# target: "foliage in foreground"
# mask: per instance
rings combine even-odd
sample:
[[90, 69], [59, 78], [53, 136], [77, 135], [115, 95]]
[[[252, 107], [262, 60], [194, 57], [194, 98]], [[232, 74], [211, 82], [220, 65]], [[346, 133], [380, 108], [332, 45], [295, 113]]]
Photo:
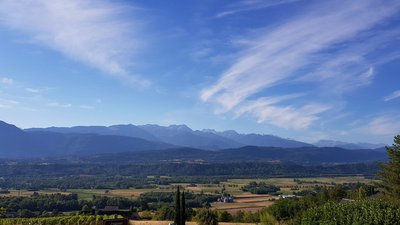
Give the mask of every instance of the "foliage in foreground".
[[102, 220], [105, 219], [113, 218], [113, 216], [85, 216], [79, 215], [81, 216], [62, 216], [42, 218], [26, 218], [0, 219], [0, 225], [23, 225], [27, 224], [32, 225], [77, 225], [75, 224], [84, 225], [100, 225], [102, 224]]
[[196, 217], [194, 218], [198, 225], [218, 225], [218, 217], [216, 212], [211, 210], [212, 209], [205, 208], [201, 208], [203, 209], [199, 209], [196, 214]]
[[356, 201], [343, 204], [331, 202], [329, 202], [319, 207], [309, 209], [303, 214], [302, 219], [295, 224], [308, 225], [313, 225], [317, 224], [324, 225], [346, 225], [350, 224], [359, 225], [396, 225], [400, 224], [400, 206], [381, 200], [364, 200], [362, 201]]
[[389, 159], [387, 163], [381, 163], [380, 165], [382, 169], [378, 172], [379, 176], [382, 182], [380, 183], [382, 188], [383, 193], [390, 199], [400, 201], [400, 175], [399, 177], [400, 171], [400, 135], [394, 136], [394, 144], [390, 147], [386, 147]]

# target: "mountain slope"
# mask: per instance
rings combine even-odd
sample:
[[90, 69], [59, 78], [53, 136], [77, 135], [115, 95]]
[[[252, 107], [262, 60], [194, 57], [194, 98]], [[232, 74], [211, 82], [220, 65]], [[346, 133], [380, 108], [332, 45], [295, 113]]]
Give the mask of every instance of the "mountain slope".
[[214, 150], [219, 149], [239, 147], [244, 145], [235, 142], [235, 141], [217, 135], [212, 133], [208, 133], [200, 131], [194, 131], [185, 125], [172, 125], [167, 127], [156, 125], [144, 125], [139, 127], [155, 136], [156, 138], [164, 142], [187, 147], [206, 149]]
[[311, 147], [312, 145], [310, 144], [294, 140], [286, 139], [282, 138], [272, 135], [248, 134], [240, 134], [235, 131], [230, 130], [232, 131], [216, 132], [216, 134], [228, 138], [244, 145], [260, 146], [271, 147], [293, 148], [302, 147]]
[[2, 156], [9, 157], [16, 155], [23, 155], [28, 146], [34, 146], [34, 143], [32, 143], [28, 135], [22, 130], [13, 125], [0, 121], [0, 151]]
[[339, 141], [329, 140], [321, 140], [313, 144], [318, 147], [337, 147], [347, 149], [375, 149], [382, 148], [386, 145], [385, 144], [381, 144], [363, 143], [352, 143]]
[[208, 162], [220, 162], [220, 163], [236, 161], [248, 161], [252, 162], [261, 161], [279, 161], [299, 163], [321, 164], [344, 163], [352, 163], [369, 162], [384, 161], [388, 158], [386, 152], [371, 150], [349, 150], [337, 148], [319, 148], [315, 147], [293, 148], [285, 148], [263, 147], [247, 146], [241, 148], [213, 151], [189, 148], [180, 148], [155, 151], [135, 152], [98, 155], [93, 155], [86, 158], [89, 162], [98, 163], [107, 163], [116, 162], [125, 163], [177, 161], [195, 161], [207, 163]]
[[69, 128], [65, 127], [34, 128], [25, 130], [29, 132], [36, 131], [48, 131], [62, 133], [73, 133], [90, 134], [113, 135], [140, 138], [150, 141], [169, 143], [169, 144], [174, 145], [206, 149], [213, 149], [211, 150], [219, 149], [239, 147], [244, 145], [224, 137], [211, 133], [190, 130], [190, 128], [184, 125], [172, 125], [167, 127], [156, 125], [147, 125], [137, 126], [128, 124], [130, 125], [115, 125], [107, 127], [105, 126], [78, 126]]
[[106, 153], [129, 152], [133, 151], [154, 150], [170, 148], [175, 146], [159, 142], [153, 142], [138, 138], [122, 136], [90, 134], [66, 134], [51, 132], [28, 132], [28, 135], [35, 144], [35, 146], [40, 146], [40, 151], [35, 151], [43, 155], [49, 154], [54, 155], [82, 155]]
[[47, 157], [69, 155], [82, 155], [106, 153], [127, 152], [135, 151], [154, 150], [164, 149], [174, 147], [176, 146], [160, 142], [149, 141], [144, 139], [124, 136], [108, 135], [73, 133], [61, 133], [45, 131], [24, 131], [12, 125], [0, 121], [0, 157], [9, 157], [14, 158], [25, 157]]
[[149, 133], [142, 129], [132, 124], [126, 125], [115, 125], [107, 127], [105, 126], [86, 126], [64, 127], [60, 127], [38, 128], [32, 128], [24, 130], [30, 132], [35, 131], [47, 131], [61, 133], [73, 133], [92, 134], [109, 135], [124, 136], [140, 138], [151, 141], [159, 141], [158, 139]]

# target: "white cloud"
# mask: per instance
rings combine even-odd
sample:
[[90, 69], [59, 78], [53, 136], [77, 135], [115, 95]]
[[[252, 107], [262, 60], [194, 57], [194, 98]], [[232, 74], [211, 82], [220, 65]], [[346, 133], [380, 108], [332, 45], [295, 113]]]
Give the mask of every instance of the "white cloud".
[[0, 104], [0, 108], [4, 109], [8, 109], [13, 107], [9, 105], [8, 105]]
[[41, 91], [39, 89], [29, 88], [25, 88], [26, 91], [32, 93], [38, 93]]
[[290, 106], [278, 106], [276, 103], [280, 102], [284, 99], [270, 98], [261, 98], [255, 101], [250, 101], [244, 104], [236, 111], [236, 115], [239, 116], [243, 114], [248, 113], [257, 118], [257, 121], [260, 123], [266, 122], [270, 124], [288, 129], [302, 129], [307, 128], [314, 122], [319, 119], [318, 114], [319, 114], [331, 108], [331, 106], [319, 104], [307, 104], [300, 107]]
[[0, 103], [3, 103], [15, 105], [20, 104], [20, 102], [13, 100], [0, 98]]
[[3, 76], [0, 80], [0, 83], [7, 85], [12, 85], [14, 82], [14, 80], [10, 78], [4, 77]]
[[395, 91], [389, 95], [384, 98], [384, 101], [388, 101], [393, 100], [400, 97], [400, 90], [397, 90]]
[[221, 12], [216, 15], [217, 18], [228, 16], [239, 13], [249, 11], [258, 10], [267, 8], [281, 5], [299, 1], [300, 0], [245, 0], [238, 3], [230, 5], [226, 11]]
[[47, 105], [53, 107], [67, 108], [71, 108], [72, 106], [72, 104], [68, 103], [63, 104], [63, 103], [56, 102], [52, 102]]
[[128, 23], [124, 17], [128, 9], [134, 12], [134, 9], [111, 1], [89, 0], [84, 1], [78, 0], [54, 0], [50, 1], [46, 0], [39, 0], [35, 1], [25, 0], [16, 1], [10, 0], [2, 0], [0, 3], [0, 23], [14, 30], [22, 31], [29, 36], [31, 42], [45, 46], [57, 51], [70, 58], [85, 63], [130, 83], [138, 84], [144, 86], [148, 85], [150, 82], [138, 76], [130, 75], [126, 68], [128, 64], [127, 59], [131, 60], [132, 53], [137, 52], [142, 43], [138, 37], [139, 31], [139, 24], [131, 21], [138, 20], [129, 15], [131, 20]]
[[[384, 4], [376, 0], [368, 0], [366, 1], [339, 1], [319, 3], [309, 9], [306, 13], [266, 31], [249, 41], [246, 47], [235, 61], [220, 77], [214, 84], [202, 90], [200, 98], [204, 101], [216, 104], [219, 108], [219, 112], [225, 112], [246, 106], [248, 101], [269, 88], [304, 77], [309, 77], [310, 73], [314, 74], [314, 79], [310, 79], [309, 82], [322, 82], [324, 77], [329, 78], [328, 91], [337, 89], [338, 93], [351, 89], [369, 84], [374, 76], [374, 64], [364, 63], [363, 54], [377, 48], [377, 40], [374, 45], [358, 49], [350, 48], [348, 42], [352, 42], [357, 38], [371, 38], [379, 35], [369, 30], [399, 11], [400, 2], [388, 1]], [[301, 107], [294, 108], [289, 105], [285, 107], [268, 104], [265, 110], [257, 106], [247, 110], [257, 115], [258, 120], [277, 125], [295, 128], [307, 127], [318, 119], [317, 114], [329, 109], [329, 107], [324, 107], [304, 117], [307, 112], [296, 113]], [[280, 118], [283, 112], [288, 113], [290, 119]], [[295, 125], [288, 125], [297, 119], [303, 121]], [[362, 36], [364, 31], [369, 31], [371, 35], [366, 37]], [[333, 50], [335, 46], [342, 51]], [[268, 120], [263, 118], [275, 118]], [[309, 104], [305, 104], [306, 109]]]
[[360, 126], [354, 129], [354, 130], [358, 132], [368, 134], [368, 135], [387, 136], [392, 137], [400, 134], [400, 116], [396, 115], [397, 116], [382, 115], [384, 116], [379, 116], [371, 119], [366, 125]]
[[89, 105], [81, 105], [78, 107], [82, 109], [91, 110], [95, 108], [96, 107]]
[[17, 105], [20, 104], [20, 102], [13, 100], [8, 99], [0, 98], [0, 108], [6, 109], [15, 108], [13, 107]]

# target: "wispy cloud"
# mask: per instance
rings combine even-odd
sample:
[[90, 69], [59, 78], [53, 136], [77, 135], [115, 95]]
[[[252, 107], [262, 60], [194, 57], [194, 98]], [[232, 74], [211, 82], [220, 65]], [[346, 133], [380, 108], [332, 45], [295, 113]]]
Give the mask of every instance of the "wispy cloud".
[[[312, 59], [311, 72], [303, 76], [297, 76], [295, 81], [301, 81], [320, 84], [320, 91], [331, 94], [340, 95], [353, 91], [361, 87], [366, 86], [372, 83], [376, 74], [376, 69], [386, 63], [399, 58], [399, 51], [393, 47], [400, 34], [400, 29], [395, 29], [389, 30], [380, 29], [363, 33], [365, 35], [359, 35], [355, 40], [348, 43], [342, 43], [346, 47], [337, 50], [329, 49], [330, 52], [316, 54]], [[385, 52], [378, 57], [374, 57], [374, 55], [386, 47]]]
[[299, 1], [301, 0], [245, 0], [238, 3], [232, 4], [224, 11], [217, 14], [216, 17], [218, 18], [227, 16], [243, 12], [257, 10], [263, 9], [276, 6], [290, 3]]
[[80, 105], [79, 108], [87, 110], [91, 110], [95, 108], [94, 106], [90, 105]]
[[288, 129], [303, 129], [308, 127], [315, 121], [319, 119], [318, 114], [319, 114], [331, 108], [332, 107], [328, 105], [316, 104], [307, 104], [300, 107], [290, 106], [279, 106], [274, 103], [278, 103], [274, 99], [268, 98], [261, 98], [255, 101], [251, 101], [245, 104], [235, 112], [238, 117], [243, 114], [248, 113], [252, 115], [258, 119], [258, 123], [266, 122], [274, 125]]
[[26, 91], [32, 93], [38, 93], [41, 91], [39, 89], [29, 88], [25, 88]]
[[381, 115], [383, 116], [378, 116], [371, 119], [366, 125], [362, 125], [354, 129], [357, 132], [364, 133], [364, 134], [380, 136], [392, 137], [396, 135], [400, 134], [400, 116], [396, 115]]
[[49, 1], [45, 0], [39, 0], [35, 1], [25, 0], [16, 1], [10, 0], [2, 0], [0, 3], [0, 24], [4, 25], [11, 29], [24, 32], [32, 43], [42, 45], [57, 51], [70, 58], [87, 64], [130, 83], [143, 86], [149, 85], [149, 81], [141, 77], [132, 74], [127, 70], [128, 64], [127, 59], [132, 60], [132, 53], [137, 52], [142, 43], [139, 37], [139, 23], [131, 21], [138, 21], [137, 18], [133, 18], [134, 15], [130, 15], [130, 23], [126, 19], [126, 13], [128, 9], [134, 14], [136, 10], [131, 7], [127, 7], [119, 3], [102, 0], [88, 0], [84, 1], [76, 0], [70, 0], [66, 1], [60, 0]]
[[14, 82], [14, 80], [10, 78], [6, 77], [2, 77], [0, 80], [0, 83], [7, 85], [12, 85]]
[[[303, 14], [264, 32], [253, 38], [232, 65], [222, 74], [216, 83], [202, 90], [201, 99], [206, 102], [213, 102], [220, 108], [219, 112], [226, 112], [230, 110], [252, 112], [258, 121], [263, 121], [283, 127], [290, 127], [289, 123], [298, 119], [303, 121], [292, 128], [305, 128], [318, 119], [318, 114], [330, 108], [326, 106], [316, 108], [320, 110], [312, 110], [308, 117], [302, 119], [302, 115], [307, 114], [302, 107], [308, 108], [308, 104], [294, 108], [290, 105], [282, 106], [271, 104], [258, 103], [248, 111], [248, 100], [256, 101], [263, 92], [269, 88], [314, 74], [314, 78], [308, 82], [321, 82], [331, 78], [329, 89], [346, 89], [346, 82], [354, 88], [369, 84], [374, 76], [374, 64], [366, 63], [364, 59], [365, 54], [376, 49], [378, 45], [372, 45], [367, 48], [354, 49], [348, 44], [360, 39], [368, 40], [377, 35], [369, 30], [399, 11], [400, 1], [388, 1], [383, 4], [376, 0], [369, 0], [365, 1], [339, 1], [319, 3]], [[282, 112], [289, 112], [294, 119], [277, 119]], [[367, 30], [370, 35], [364, 35]], [[340, 50], [333, 51], [333, 47]], [[274, 122], [273, 118], [281, 122]], [[326, 105], [316, 102], [317, 105]], [[296, 113], [300, 109], [300, 113]]]
[[390, 101], [400, 97], [400, 90], [397, 90], [395, 91], [389, 95], [384, 98], [384, 101]]
[[13, 100], [8, 99], [0, 98], [0, 108], [6, 109], [10, 109], [15, 107], [16, 105], [20, 104], [20, 102]]
[[71, 108], [72, 106], [72, 104], [68, 103], [50, 102], [52, 103], [48, 103], [48, 106], [52, 107], [67, 108]]

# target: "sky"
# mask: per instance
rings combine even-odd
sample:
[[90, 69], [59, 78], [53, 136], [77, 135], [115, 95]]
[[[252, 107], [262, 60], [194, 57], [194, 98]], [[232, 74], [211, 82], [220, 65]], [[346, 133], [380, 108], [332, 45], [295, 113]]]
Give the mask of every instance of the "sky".
[[330, 0], [324, 1], [302, 0], [276, 0], [202, 1], [112, 0], [0, 0], [0, 119], [22, 128], [58, 126], [132, 124], [185, 124], [194, 129], [236, 130], [241, 133], [269, 134], [310, 142], [326, 139], [354, 142], [392, 143], [393, 136], [400, 133], [400, 0]]

